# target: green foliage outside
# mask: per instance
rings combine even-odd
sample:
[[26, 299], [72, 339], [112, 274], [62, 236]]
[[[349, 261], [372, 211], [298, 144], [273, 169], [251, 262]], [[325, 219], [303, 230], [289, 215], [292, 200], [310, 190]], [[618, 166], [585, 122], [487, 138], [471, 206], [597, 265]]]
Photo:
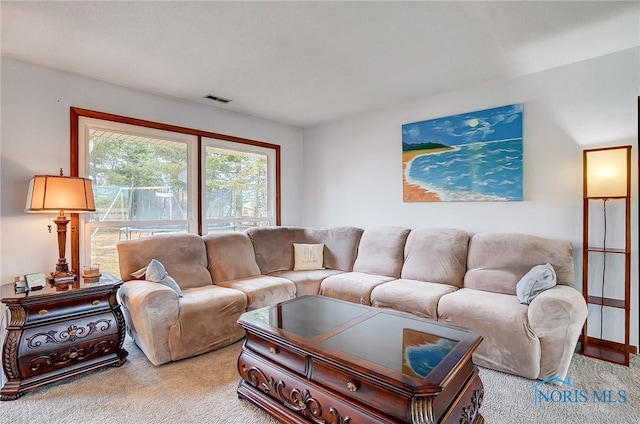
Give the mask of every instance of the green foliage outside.
[[267, 216], [267, 163], [266, 156], [245, 155], [225, 152], [214, 148], [207, 148], [206, 163], [206, 186], [208, 207], [207, 212], [207, 218], [234, 217], [254, 217]]
[[[131, 188], [154, 187], [156, 191], [173, 193], [172, 201], [178, 202], [174, 208], [186, 212], [187, 200], [186, 172], [187, 168], [187, 145], [175, 144], [164, 145], [145, 142], [137, 142], [114, 139], [94, 137], [92, 141], [89, 172], [94, 179], [97, 214], [93, 214], [92, 220], [134, 219], [143, 208], [150, 209], [156, 206], [149, 203], [164, 201], [150, 196], [143, 196], [142, 190], [125, 190], [121, 188]], [[265, 156], [248, 155], [211, 148], [207, 148], [205, 169], [206, 173], [206, 194], [207, 218], [243, 217], [267, 216], [267, 162]], [[150, 214], [144, 219], [154, 219]], [[128, 216], [124, 216], [123, 210], [127, 210]], [[105, 215], [109, 209], [109, 217]]]
[[187, 187], [179, 178], [179, 174], [186, 170], [187, 152], [186, 148], [164, 146], [152, 144], [100, 138], [93, 138], [93, 148], [91, 152], [90, 173], [94, 178], [97, 185], [106, 185], [126, 187], [165, 186], [180, 189]]

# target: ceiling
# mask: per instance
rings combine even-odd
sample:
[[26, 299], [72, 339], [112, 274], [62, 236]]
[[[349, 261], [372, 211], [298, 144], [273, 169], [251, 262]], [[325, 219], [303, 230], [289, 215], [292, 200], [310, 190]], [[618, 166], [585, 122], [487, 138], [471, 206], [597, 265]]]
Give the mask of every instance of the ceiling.
[[[640, 3], [603, 1], [539, 2], [455, 2], [183, 2], [179, 1], [69, 2], [1, 2], [1, 53], [6, 56], [140, 90], [234, 111], [304, 128], [392, 104], [498, 80], [516, 77], [640, 46]], [[202, 98], [209, 94], [233, 100], [227, 105]]]

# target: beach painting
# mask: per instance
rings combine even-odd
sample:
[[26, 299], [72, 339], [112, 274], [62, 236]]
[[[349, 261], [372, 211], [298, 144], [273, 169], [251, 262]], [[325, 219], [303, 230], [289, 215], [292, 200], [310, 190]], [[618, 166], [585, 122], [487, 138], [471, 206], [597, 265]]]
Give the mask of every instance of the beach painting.
[[402, 370], [403, 374], [419, 378], [425, 378], [444, 358], [458, 343], [452, 340], [408, 328], [404, 328], [402, 341], [403, 347]]
[[500, 107], [402, 125], [403, 195], [403, 201], [410, 202], [461, 201], [523, 201], [523, 148], [522, 144], [523, 122], [523, 104], [513, 104]]

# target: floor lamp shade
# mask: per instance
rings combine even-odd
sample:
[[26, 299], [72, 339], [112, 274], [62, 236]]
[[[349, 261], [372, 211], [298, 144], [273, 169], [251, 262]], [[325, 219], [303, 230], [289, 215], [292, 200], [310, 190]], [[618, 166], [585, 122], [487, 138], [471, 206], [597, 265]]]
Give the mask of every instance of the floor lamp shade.
[[629, 183], [628, 164], [630, 158], [628, 145], [623, 147], [598, 149], [584, 150], [585, 198], [618, 198], [627, 196]]
[[65, 211], [75, 213], [96, 211], [91, 180], [79, 177], [70, 177], [62, 176], [62, 169], [59, 176], [37, 175], [30, 180], [25, 211], [30, 212], [57, 212], [58, 216], [54, 221], [57, 227], [59, 257], [55, 272], [51, 274], [50, 281], [57, 284], [66, 284], [77, 280], [77, 276], [69, 270], [65, 255], [67, 226], [70, 220], [65, 216]]

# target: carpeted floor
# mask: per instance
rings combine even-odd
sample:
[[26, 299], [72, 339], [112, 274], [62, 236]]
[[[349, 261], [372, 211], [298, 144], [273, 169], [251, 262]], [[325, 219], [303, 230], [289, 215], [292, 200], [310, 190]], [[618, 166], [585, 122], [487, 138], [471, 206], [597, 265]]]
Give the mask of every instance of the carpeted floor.
[[[0, 402], [0, 422], [10, 424], [71, 423], [86, 424], [111, 422], [118, 423], [152, 424], [173, 423], [206, 423], [271, 424], [277, 422], [247, 402], [237, 398], [236, 389], [239, 378], [236, 369], [236, 360], [241, 347], [240, 342], [218, 351], [155, 368], [128, 337], [124, 345], [130, 353], [127, 361], [121, 368], [111, 368], [88, 374], [29, 393], [14, 401]], [[480, 373], [485, 389], [485, 397], [481, 412], [488, 423], [616, 423], [640, 424], [640, 359], [633, 357], [632, 366], [628, 368], [575, 355], [569, 373], [573, 388], [544, 385], [537, 388], [555, 401], [564, 397], [567, 402], [547, 402], [540, 396], [541, 401], [534, 405], [534, 381], [482, 368]], [[626, 402], [612, 402], [622, 400], [619, 391], [626, 397]], [[594, 389], [600, 398], [594, 398]]]

